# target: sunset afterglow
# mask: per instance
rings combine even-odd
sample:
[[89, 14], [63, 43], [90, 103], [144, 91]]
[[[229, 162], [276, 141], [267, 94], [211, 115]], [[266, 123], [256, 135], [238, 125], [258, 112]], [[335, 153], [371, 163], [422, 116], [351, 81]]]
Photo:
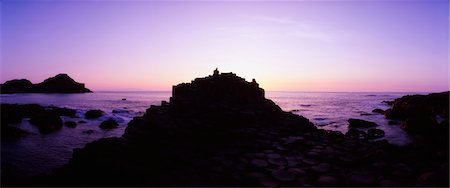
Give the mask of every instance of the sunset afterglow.
[[171, 90], [172, 85], [201, 76], [208, 76], [217, 66], [221, 72], [234, 72], [248, 80], [255, 78], [265, 90], [292, 91], [387, 91], [427, 92], [448, 90], [448, 36], [449, 30], [448, 1], [350, 1], [250, 2], [187, 2], [129, 1], [1, 1], [2, 39], [1, 82], [17, 78], [26, 78], [36, 83], [59, 73], [66, 73], [92, 90]]

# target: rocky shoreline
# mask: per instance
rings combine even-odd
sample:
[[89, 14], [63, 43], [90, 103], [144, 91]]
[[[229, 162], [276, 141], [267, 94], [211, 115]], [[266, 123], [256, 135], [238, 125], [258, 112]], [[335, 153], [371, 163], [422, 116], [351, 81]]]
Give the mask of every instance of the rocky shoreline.
[[[429, 140], [426, 136], [405, 147], [394, 146], [384, 141], [371, 141], [360, 132], [350, 131], [346, 134], [318, 129], [307, 119], [289, 112], [282, 111], [275, 103], [265, 98], [263, 89], [259, 88], [255, 80], [248, 82], [232, 73], [215, 73], [210, 76], [174, 86], [170, 102], [162, 101], [160, 106], [151, 106], [142, 117], [135, 117], [128, 125], [122, 137], [100, 139], [88, 144], [83, 148], [74, 150], [73, 157], [69, 163], [51, 175], [36, 177], [26, 182], [2, 181], [2, 185], [79, 186], [389, 186], [448, 186], [448, 131], [440, 133], [440, 139]], [[359, 126], [377, 126], [367, 122], [348, 120], [358, 130]], [[403, 108], [401, 100], [394, 100], [392, 111], [399, 111]], [[446, 115], [440, 123], [448, 129], [448, 101]], [[433, 113], [445, 114], [445, 108], [438, 108], [443, 110]], [[88, 116], [98, 114], [91, 112]]]

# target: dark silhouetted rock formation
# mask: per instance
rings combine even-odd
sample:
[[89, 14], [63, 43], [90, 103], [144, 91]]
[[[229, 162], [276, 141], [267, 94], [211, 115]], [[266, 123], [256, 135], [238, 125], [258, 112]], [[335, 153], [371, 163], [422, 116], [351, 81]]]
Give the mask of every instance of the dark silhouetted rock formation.
[[59, 116], [67, 116], [72, 117], [76, 115], [76, 110], [67, 108], [61, 108], [53, 106], [48, 107], [44, 107], [37, 104], [26, 104], [22, 105], [18, 104], [1, 104], [0, 108], [1, 110], [1, 121], [2, 131], [5, 126], [12, 126], [21, 122], [23, 118], [30, 118], [30, 124], [37, 126], [41, 133], [48, 133], [61, 128], [63, 124], [62, 120]]
[[16, 79], [14, 80], [6, 81], [6, 82], [0, 85], [0, 92], [3, 93], [32, 93], [34, 90], [34, 86], [29, 80], [23, 79]]
[[17, 93], [81, 93], [92, 92], [86, 88], [84, 84], [76, 82], [66, 74], [59, 74], [54, 77], [49, 78], [38, 84], [33, 84], [29, 81], [25, 79], [17, 80], [6, 81], [6, 82], [0, 85], [0, 92], [4, 94]]
[[401, 126], [406, 132], [417, 138], [417, 141], [422, 141], [438, 143], [446, 143], [448, 146], [449, 122], [449, 92], [443, 92], [439, 93], [434, 93], [427, 95], [408, 95], [387, 103], [392, 105], [391, 109], [386, 110], [385, 115], [386, 118], [402, 121]]
[[[448, 154], [435, 152], [428, 147], [417, 146], [401, 148], [390, 145], [385, 141], [370, 142], [366, 140], [337, 132], [317, 129], [308, 119], [282, 110], [270, 100], [264, 98], [264, 92], [255, 81], [249, 82], [230, 73], [221, 74], [216, 70], [213, 75], [175, 86], [170, 102], [163, 101], [160, 106], [151, 106], [142, 117], [136, 117], [129, 123], [123, 136], [118, 138], [105, 138], [89, 143], [83, 148], [74, 150], [73, 157], [68, 164], [48, 177], [40, 177], [28, 184], [34, 185], [95, 186], [251, 186], [377, 186], [383, 185], [420, 186], [448, 186]], [[375, 130], [370, 132], [376, 136], [383, 133]], [[431, 172], [435, 178], [427, 178]]]

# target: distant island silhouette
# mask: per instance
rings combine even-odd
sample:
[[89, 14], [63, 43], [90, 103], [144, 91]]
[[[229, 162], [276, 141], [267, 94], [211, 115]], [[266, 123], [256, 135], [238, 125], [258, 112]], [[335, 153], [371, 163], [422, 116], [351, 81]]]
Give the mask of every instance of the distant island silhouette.
[[36, 84], [31, 83], [28, 79], [16, 79], [7, 81], [0, 85], [0, 94], [26, 93], [82, 93], [93, 92], [87, 88], [85, 88], [85, 84], [76, 82], [70, 77], [66, 74], [59, 74], [55, 76], [47, 79], [40, 83]]

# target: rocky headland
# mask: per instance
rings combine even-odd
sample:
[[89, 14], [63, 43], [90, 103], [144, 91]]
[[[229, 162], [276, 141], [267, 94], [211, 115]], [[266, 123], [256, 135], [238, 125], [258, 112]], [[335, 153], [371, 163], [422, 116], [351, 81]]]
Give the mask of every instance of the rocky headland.
[[[143, 116], [133, 118], [122, 137], [100, 139], [88, 144], [83, 148], [74, 150], [73, 157], [67, 165], [48, 176], [37, 177], [29, 182], [11, 183], [17, 185], [78, 186], [389, 186], [448, 186], [448, 147], [443, 146], [448, 142], [448, 133], [446, 143], [418, 144], [402, 147], [391, 145], [384, 141], [370, 141], [363, 137], [318, 129], [306, 118], [282, 110], [270, 100], [264, 98], [264, 92], [255, 81], [249, 82], [231, 73], [216, 73], [210, 76], [174, 86], [172, 96], [169, 102], [164, 101], [158, 106], [151, 106]], [[366, 123], [361, 121], [350, 120], [354, 123]]]
[[31, 83], [29, 80], [23, 79], [18, 79], [7, 81], [0, 85], [0, 93], [4, 94], [21, 93], [82, 93], [91, 92], [89, 89], [85, 88], [85, 84], [76, 82], [70, 77], [66, 74], [59, 74], [55, 76], [47, 79], [40, 83], [36, 84]]

